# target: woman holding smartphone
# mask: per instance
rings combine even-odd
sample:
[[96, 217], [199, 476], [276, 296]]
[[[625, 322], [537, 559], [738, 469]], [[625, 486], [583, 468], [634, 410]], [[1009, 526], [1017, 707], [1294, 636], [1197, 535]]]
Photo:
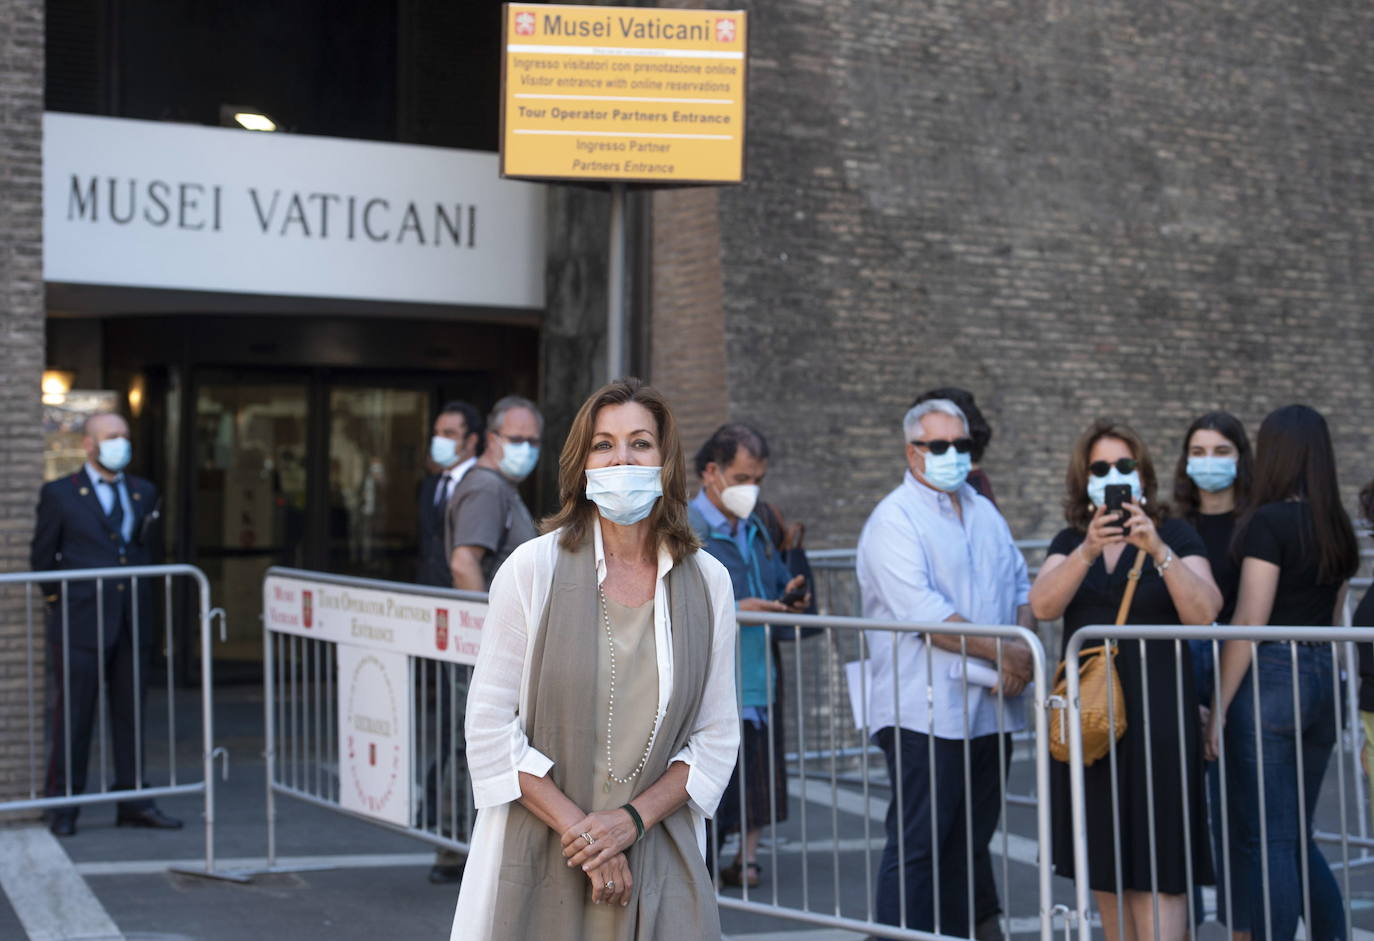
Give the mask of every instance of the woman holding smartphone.
[[[1182, 664], [1180, 691], [1172, 641], [1122, 642], [1115, 660], [1128, 716], [1127, 730], [1116, 746], [1115, 761], [1105, 758], [1084, 769], [1089, 879], [1108, 940], [1145, 938], [1182, 939], [1189, 935], [1187, 895], [1189, 863], [1194, 883], [1211, 883], [1210, 856], [1204, 834], [1200, 729], [1196, 722], [1183, 723], [1184, 740], [1179, 742], [1178, 700], [1195, 716], [1197, 705], [1190, 662]], [[1038, 620], [1064, 619], [1064, 643], [1085, 625], [1114, 623], [1136, 556], [1147, 553], [1126, 623], [1147, 624], [1210, 624], [1221, 607], [1221, 596], [1211, 576], [1203, 542], [1184, 520], [1163, 518], [1156, 500], [1156, 474], [1144, 441], [1125, 424], [1098, 420], [1081, 436], [1069, 461], [1065, 514], [1069, 526], [1055, 537], [1028, 598]], [[1053, 852], [1056, 873], [1072, 878], [1074, 871], [1067, 765], [1052, 768], [1052, 799], [1056, 821]], [[1129, 485], [1132, 498], [1124, 501], [1125, 524], [1105, 507], [1108, 485]], [[1145, 736], [1146, 668], [1148, 672], [1150, 739]], [[1188, 859], [1185, 832], [1195, 834]], [[1151, 809], [1155, 858], [1151, 860]]]
[[[1263, 937], [1267, 926], [1277, 938], [1293, 938], [1305, 909], [1313, 916], [1305, 931], [1309, 938], [1343, 938], [1343, 906], [1338, 886], [1313, 836], [1312, 816], [1338, 729], [1330, 644], [1263, 642], [1254, 651], [1250, 641], [1226, 641], [1218, 671], [1220, 711], [1211, 716], [1206, 737], [1209, 758], [1215, 758], [1224, 724], [1229, 793], [1232, 797], [1231, 852], [1235, 872], [1232, 931]], [[1351, 521], [1341, 504], [1333, 449], [1325, 419], [1310, 406], [1290, 405], [1270, 413], [1258, 434], [1252, 508], [1237, 525], [1235, 544], [1241, 573], [1234, 625], [1292, 625], [1295, 629], [1339, 623], [1345, 584], [1358, 567], [1358, 549]], [[1305, 806], [1298, 806], [1300, 757]], [[1305, 822], [1306, 843], [1300, 843], [1299, 819]], [[1267, 885], [1260, 853], [1268, 855]], [[1264, 808], [1259, 801], [1262, 777]]]

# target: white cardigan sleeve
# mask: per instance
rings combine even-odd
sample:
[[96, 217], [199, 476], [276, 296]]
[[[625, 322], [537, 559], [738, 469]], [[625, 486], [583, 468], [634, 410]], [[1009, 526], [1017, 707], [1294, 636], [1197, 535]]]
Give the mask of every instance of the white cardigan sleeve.
[[695, 725], [686, 745], [671, 761], [689, 764], [689, 775], [686, 787], [690, 806], [704, 817], [712, 818], [735, 767], [740, 738], [738, 705], [735, 672], [737, 627], [733, 588], [727, 571], [721, 563], [703, 551], [698, 551], [697, 558], [708, 587], [713, 604], [712, 650], [706, 685]]
[[479, 809], [514, 801], [520, 797], [519, 772], [543, 777], [554, 762], [529, 744], [518, 711], [530, 635], [537, 626], [546, 592], [538, 590], [542, 556], [547, 555], [546, 537], [525, 544], [515, 550], [493, 579], [477, 662], [468, 691], [465, 718], [466, 754], [475, 805]]

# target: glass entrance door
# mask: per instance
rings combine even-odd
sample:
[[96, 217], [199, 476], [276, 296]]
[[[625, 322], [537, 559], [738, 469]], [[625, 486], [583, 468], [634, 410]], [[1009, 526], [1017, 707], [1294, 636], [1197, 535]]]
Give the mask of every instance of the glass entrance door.
[[329, 456], [328, 571], [402, 581], [412, 581], [416, 571], [417, 491], [425, 471], [421, 463], [429, 436], [431, 392], [414, 388], [361, 385], [328, 389], [328, 452]]
[[257, 664], [261, 658], [261, 587], [263, 574], [271, 564], [302, 566], [305, 562], [306, 514], [309, 491], [308, 384], [304, 380], [214, 372], [203, 375], [196, 390], [189, 515], [194, 531], [195, 556], [212, 584], [212, 599], [227, 612], [228, 642], [216, 645], [216, 660]]
[[434, 403], [446, 388], [433, 382], [310, 371], [297, 373], [218, 370], [200, 370], [195, 381], [191, 470], [184, 507], [196, 561], [210, 578], [214, 603], [226, 609], [228, 641], [216, 644], [217, 673], [229, 679], [255, 677], [260, 670], [262, 577], [270, 566], [280, 565], [401, 581], [414, 579], [417, 561], [417, 502]]

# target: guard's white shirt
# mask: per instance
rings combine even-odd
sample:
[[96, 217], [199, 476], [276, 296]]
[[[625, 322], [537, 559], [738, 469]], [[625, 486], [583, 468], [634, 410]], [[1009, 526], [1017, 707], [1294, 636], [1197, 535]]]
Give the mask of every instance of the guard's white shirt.
[[[530, 656], [552, 584], [560, 531], [552, 532], [518, 546], [494, 576], [478, 658], [468, 693], [465, 717], [466, 754], [477, 815], [453, 925], [452, 939], [488, 937], [494, 910], [509, 803], [520, 797], [519, 772], [544, 777], [554, 762], [529, 744], [519, 706], [528, 689]], [[712, 649], [703, 699], [687, 745], [669, 763], [681, 761], [690, 766], [686, 785], [701, 852], [705, 855], [705, 820], [713, 815], [734, 768], [739, 740], [739, 718], [735, 685], [736, 625], [734, 598], [729, 574], [722, 564], [702, 550], [695, 554], [713, 602]], [[659, 551], [658, 578], [653, 601], [660, 717], [668, 707], [673, 683], [672, 632], [665, 578], [674, 564], [669, 553]], [[597, 582], [605, 581], [606, 565], [600, 525], [593, 527]]]
[[[943, 622], [955, 614], [976, 625], [1015, 625], [1017, 608], [1028, 602], [1029, 582], [1024, 557], [1013, 541], [1008, 525], [993, 504], [965, 483], [958, 492], [963, 520], [954, 508], [951, 495], [923, 485], [908, 470], [902, 483], [879, 503], [866, 522], [858, 542], [857, 569], [864, 618], [927, 623]], [[922, 634], [901, 634], [894, 653], [893, 632], [868, 631], [868, 723], [872, 732], [893, 725], [947, 739], [965, 738], [965, 694], [968, 702], [968, 734], [974, 737], [998, 732], [998, 696], [986, 687], [962, 681], [962, 655], [927, 644]], [[1026, 726], [1024, 698], [1004, 699], [1006, 708], [1000, 729], [1016, 732]], [[927, 707], [927, 689], [934, 707], [933, 718]]]

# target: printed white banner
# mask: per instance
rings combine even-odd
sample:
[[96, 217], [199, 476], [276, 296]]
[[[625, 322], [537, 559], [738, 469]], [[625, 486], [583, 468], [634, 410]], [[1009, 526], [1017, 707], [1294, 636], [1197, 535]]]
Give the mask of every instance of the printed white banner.
[[44, 116], [44, 276], [47, 281], [223, 292], [536, 309], [544, 307], [545, 190], [541, 185], [500, 179], [498, 154], [492, 153], [47, 112]]
[[264, 580], [264, 622], [268, 630], [407, 655], [470, 665], [476, 662], [487, 605], [483, 603], [441, 598], [426, 594], [348, 587], [321, 581], [271, 575]]
[[340, 802], [344, 808], [402, 826], [412, 826], [410, 777], [411, 671], [406, 656], [342, 644], [337, 647], [338, 683]]

